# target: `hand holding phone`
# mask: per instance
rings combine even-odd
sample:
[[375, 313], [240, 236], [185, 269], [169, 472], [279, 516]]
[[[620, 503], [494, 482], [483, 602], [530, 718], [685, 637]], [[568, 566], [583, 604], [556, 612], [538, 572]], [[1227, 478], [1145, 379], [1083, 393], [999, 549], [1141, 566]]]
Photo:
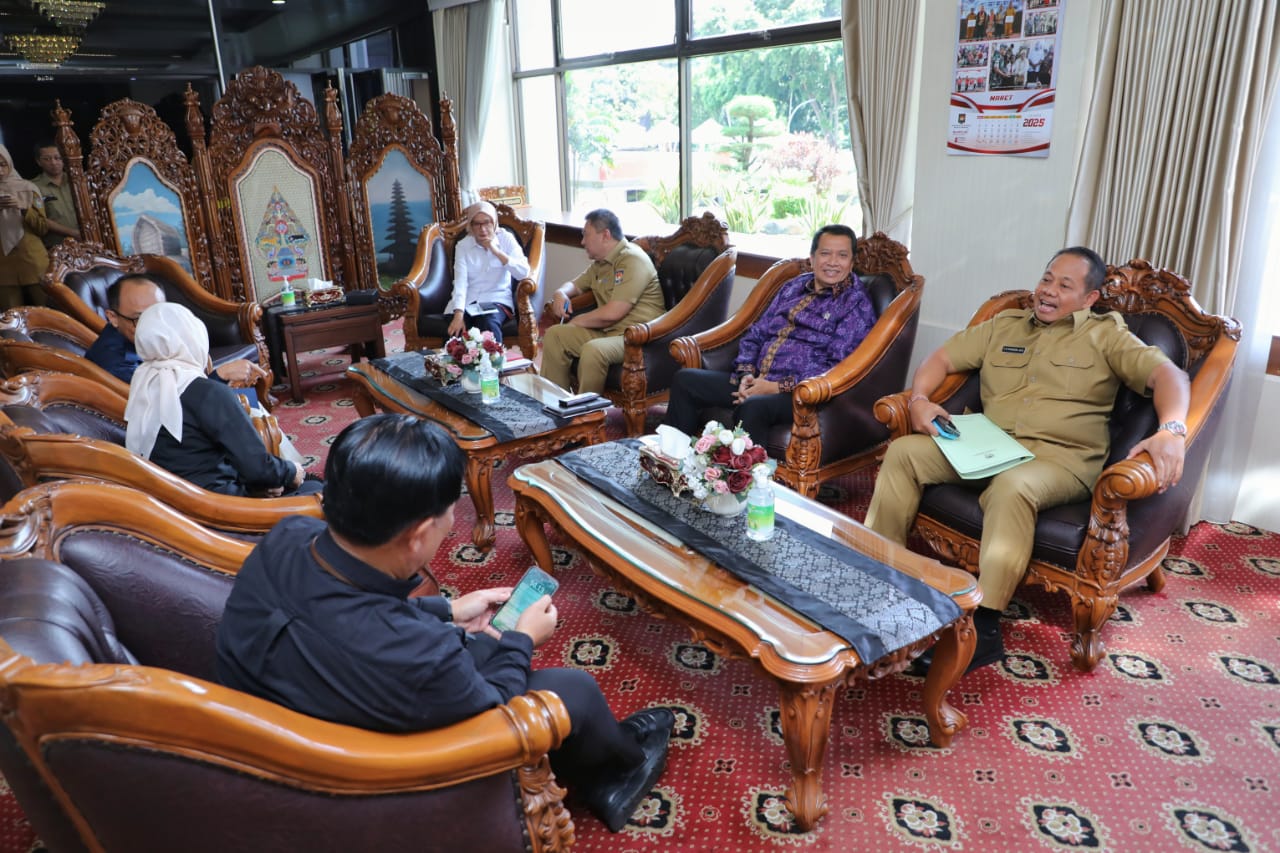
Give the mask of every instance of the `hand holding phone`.
[[940, 436], [944, 438], [954, 440], [959, 438], [960, 433], [950, 418], [943, 416], [938, 416], [933, 420], [933, 424], [938, 430]]
[[515, 630], [523, 612], [542, 597], [552, 595], [558, 587], [558, 581], [536, 566], [528, 569], [517, 584], [510, 597], [494, 616], [490, 624], [499, 632]]

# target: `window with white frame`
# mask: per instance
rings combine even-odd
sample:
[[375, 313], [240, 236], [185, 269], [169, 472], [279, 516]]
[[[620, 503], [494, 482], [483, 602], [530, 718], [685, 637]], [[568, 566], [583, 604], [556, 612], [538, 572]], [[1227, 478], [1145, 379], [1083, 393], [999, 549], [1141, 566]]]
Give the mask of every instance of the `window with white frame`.
[[860, 227], [861, 213], [850, 143], [839, 0], [512, 0], [515, 79], [521, 124], [521, 165], [531, 204], [580, 212], [603, 206], [618, 211], [629, 231], [644, 232], [706, 208], [717, 211], [736, 233], [785, 236], [790, 242], [832, 221]]

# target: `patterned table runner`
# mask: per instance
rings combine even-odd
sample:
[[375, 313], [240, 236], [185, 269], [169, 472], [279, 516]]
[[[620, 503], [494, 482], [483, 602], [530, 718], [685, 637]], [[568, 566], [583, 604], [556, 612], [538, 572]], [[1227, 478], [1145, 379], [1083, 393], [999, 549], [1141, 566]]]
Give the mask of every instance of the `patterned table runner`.
[[408, 387], [482, 427], [503, 442], [547, 432], [569, 425], [572, 419], [552, 417], [545, 413], [541, 402], [507, 385], [503, 386], [500, 398], [491, 405], [480, 403], [480, 394], [465, 392], [457, 382], [444, 387], [426, 370], [422, 353], [407, 352], [386, 358], [373, 360], [372, 364]]
[[690, 500], [674, 496], [668, 488], [653, 481], [639, 466], [638, 441], [627, 439], [580, 449], [560, 456], [557, 461], [601, 491], [673, 535], [744, 582], [749, 583], [848, 641], [866, 664], [933, 633], [961, 616], [961, 609], [944, 593], [883, 563], [779, 515], [773, 539], [760, 543], [746, 538], [743, 518], [714, 516]]

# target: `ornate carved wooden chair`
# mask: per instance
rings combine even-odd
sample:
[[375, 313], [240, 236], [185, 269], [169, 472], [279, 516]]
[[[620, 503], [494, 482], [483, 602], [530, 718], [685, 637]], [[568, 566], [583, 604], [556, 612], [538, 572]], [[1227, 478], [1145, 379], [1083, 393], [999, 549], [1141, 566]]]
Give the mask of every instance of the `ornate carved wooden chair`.
[[0, 767], [32, 824], [51, 849], [221, 851], [265, 846], [298, 849], [468, 849], [492, 851], [564, 851], [573, 843], [573, 826], [546, 757], [569, 734], [570, 722], [562, 702], [551, 692], [532, 692], [454, 726], [417, 734], [383, 734], [325, 722], [215, 683], [215, 634], [234, 576], [252, 546], [208, 530], [143, 494], [113, 486], [61, 483], [29, 489], [0, 511], [0, 647]]
[[[137, 489], [215, 529], [245, 536], [260, 536], [285, 517], [296, 514], [322, 516], [321, 495], [273, 498], [234, 497], [207, 491], [128, 451], [124, 446], [125, 426], [124, 415], [125, 399], [96, 381], [65, 373], [29, 372], [0, 384], [0, 499], [7, 499], [22, 488], [53, 480], [82, 480], [113, 483]], [[278, 454], [281, 434], [273, 416], [253, 420], [268, 450]]]
[[[1153, 467], [1145, 454], [1126, 461], [1130, 447], [1156, 430], [1156, 414], [1151, 402], [1122, 387], [1111, 418], [1111, 445], [1107, 464], [1093, 488], [1092, 499], [1040, 512], [1032, 555], [1024, 582], [1068, 593], [1076, 623], [1070, 656], [1079, 670], [1093, 670], [1104, 652], [1100, 630], [1114, 611], [1121, 590], [1145, 578], [1151, 591], [1159, 591], [1165, 583], [1161, 563], [1187, 512], [1215, 434], [1233, 366], [1241, 326], [1233, 319], [1204, 313], [1191, 297], [1188, 281], [1175, 273], [1154, 269], [1144, 260], [1133, 260], [1123, 267], [1111, 267], [1094, 311], [1121, 311], [1131, 331], [1148, 343], [1159, 346], [1192, 377], [1184, 476], [1177, 486], [1160, 495]], [[927, 487], [916, 522], [916, 529], [939, 556], [976, 573], [982, 518], [977, 492], [959, 485]], [[932, 397], [952, 413], [982, 409], [977, 375], [959, 374], [949, 377]], [[874, 414], [898, 436], [910, 431], [905, 391], [878, 401]], [[1006, 309], [1030, 307], [1031, 292], [1011, 291], [990, 298], [970, 321], [973, 326]]]
[[[433, 222], [451, 222], [460, 217], [462, 209], [458, 181], [456, 130], [452, 115], [452, 101], [446, 97], [440, 99], [441, 139], [436, 140], [430, 115], [422, 112], [413, 100], [396, 94], [385, 94], [368, 101], [355, 124], [347, 163], [352, 189], [356, 255], [364, 288], [378, 287], [386, 321], [402, 315], [406, 305], [390, 293], [395, 283], [408, 273], [414, 253], [413, 237]], [[398, 211], [386, 227], [375, 222], [374, 207], [389, 204]]]
[[[875, 463], [890, 434], [871, 414], [872, 404], [887, 392], [903, 387], [913, 346], [924, 279], [912, 271], [905, 247], [880, 232], [859, 240], [854, 267], [867, 289], [879, 319], [856, 350], [824, 374], [800, 382], [793, 393], [793, 424], [776, 427], [763, 441], [770, 455], [780, 461], [775, 475], [783, 483], [812, 498], [822, 482]], [[672, 354], [680, 366], [732, 371], [741, 335], [760, 317], [784, 283], [812, 268], [808, 257], [780, 261], [767, 270], [738, 311], [724, 323], [698, 335], [678, 339], [671, 344]], [[705, 417], [728, 421], [730, 411], [708, 410]]]
[[[405, 300], [404, 331], [406, 351], [439, 346], [444, 343], [450, 318], [444, 312], [452, 294], [454, 247], [467, 233], [462, 221], [435, 223], [422, 230], [411, 272], [392, 287], [392, 297]], [[505, 343], [518, 342], [524, 357], [532, 358], [537, 354], [538, 330], [532, 302], [543, 273], [544, 222], [521, 219], [507, 205], [496, 205], [499, 225], [513, 234], [524, 250], [531, 269], [530, 275], [522, 280], [512, 279], [512, 296], [516, 309], [516, 314], [503, 325], [503, 334]]]
[[32, 371], [50, 371], [75, 375], [99, 385], [112, 394], [122, 399], [128, 399], [129, 385], [81, 355], [77, 355], [68, 350], [10, 336], [0, 332], [0, 376], [11, 379]]
[[722, 323], [727, 316], [736, 274], [737, 251], [729, 246], [727, 226], [707, 211], [702, 216], [686, 218], [676, 232], [667, 237], [647, 236], [635, 240], [652, 258], [657, 269], [667, 311], [651, 322], [632, 326], [624, 331], [625, 351], [624, 362], [611, 368], [606, 378], [605, 393], [624, 413], [628, 434], [634, 436], [644, 433], [647, 408], [667, 400], [672, 377], [679, 366], [670, 355], [670, 343], [680, 337], [692, 335]]
[[11, 340], [27, 340], [82, 356], [97, 338], [97, 333], [62, 311], [41, 307], [28, 306], [8, 310], [0, 319], [0, 337]]
[[258, 363], [268, 374], [257, 386], [259, 400], [267, 403], [272, 380], [269, 354], [261, 329], [262, 309], [258, 304], [229, 302], [203, 289], [183, 268], [170, 258], [157, 255], [119, 256], [99, 244], [67, 240], [50, 251], [51, 263], [42, 284], [52, 303], [98, 335], [106, 324], [107, 290], [117, 280], [127, 273], [143, 273], [160, 285], [168, 301], [184, 305], [203, 322], [209, 332], [210, 356], [215, 366], [242, 358]]

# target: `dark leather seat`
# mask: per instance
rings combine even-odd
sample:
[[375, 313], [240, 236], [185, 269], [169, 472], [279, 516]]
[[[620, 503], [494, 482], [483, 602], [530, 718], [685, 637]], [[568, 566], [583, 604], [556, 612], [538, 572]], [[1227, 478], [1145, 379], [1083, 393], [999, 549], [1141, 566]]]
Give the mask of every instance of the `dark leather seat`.
[[[324, 722], [214, 683], [215, 635], [236, 568], [250, 546], [215, 535], [138, 493], [106, 485], [42, 486], [5, 507], [0, 577], [0, 767], [35, 829], [52, 850], [434, 849], [504, 851], [564, 850], [573, 842], [573, 827], [545, 757], [570, 731], [564, 704], [551, 692], [532, 692], [459, 724], [419, 734], [389, 735]], [[38, 529], [38, 541], [12, 534]]]
[[[467, 234], [464, 222], [437, 223], [425, 227], [420, 238], [412, 268], [407, 276], [392, 287], [390, 298], [404, 302], [405, 351], [442, 347], [452, 317], [444, 313], [453, 292], [454, 246]], [[520, 281], [512, 277], [512, 299], [516, 313], [503, 324], [502, 332], [505, 344], [519, 343], [523, 356], [532, 359], [536, 356], [539, 338], [532, 302], [543, 273], [544, 222], [521, 219], [508, 205], [497, 204], [498, 225], [512, 234], [520, 244], [530, 265], [530, 275]]]
[[[889, 391], [899, 390], [905, 383], [918, 320], [919, 308], [924, 279], [911, 271], [905, 247], [881, 233], [859, 240], [854, 266], [877, 312], [877, 321], [865, 339], [851, 354], [825, 374], [802, 381], [793, 393], [793, 422], [776, 426], [762, 442], [771, 456], [779, 461], [777, 479], [811, 498], [824, 481], [874, 464], [890, 432], [872, 416], [873, 403]], [[746, 302], [726, 323], [694, 337], [677, 339], [670, 348], [680, 365], [732, 372], [740, 338], [769, 305], [781, 287], [796, 276], [811, 269], [809, 258], [777, 262], [762, 276]], [[732, 411], [712, 409], [703, 413], [706, 418], [729, 422]]]
[[[1171, 535], [1182, 526], [1217, 428], [1240, 331], [1234, 319], [1205, 314], [1191, 298], [1189, 283], [1172, 272], [1153, 270], [1147, 262], [1136, 259], [1123, 267], [1112, 267], [1094, 311], [1120, 310], [1130, 330], [1146, 343], [1155, 345], [1192, 376], [1192, 397], [1183, 477], [1176, 487], [1158, 494], [1153, 468], [1145, 455], [1125, 461], [1131, 447], [1157, 429], [1156, 412], [1150, 400], [1122, 386], [1110, 418], [1110, 452], [1091, 499], [1057, 507], [1039, 513], [1031, 562], [1024, 582], [1069, 592], [1075, 616], [1075, 636], [1070, 654], [1077, 669], [1092, 670], [1102, 655], [1101, 627], [1114, 611], [1119, 590], [1144, 578], [1155, 592], [1165, 583], [1160, 563], [1167, 552]], [[976, 573], [983, 518], [975, 490], [959, 485], [939, 485], [926, 488], [915, 526], [939, 556]], [[953, 413], [982, 410], [977, 373], [952, 376], [932, 397]], [[897, 393], [876, 404], [876, 416], [891, 428], [895, 437], [908, 431], [907, 394]], [[1003, 310], [1030, 306], [1030, 292], [1014, 290], [989, 299], [970, 322], [973, 326]]]

